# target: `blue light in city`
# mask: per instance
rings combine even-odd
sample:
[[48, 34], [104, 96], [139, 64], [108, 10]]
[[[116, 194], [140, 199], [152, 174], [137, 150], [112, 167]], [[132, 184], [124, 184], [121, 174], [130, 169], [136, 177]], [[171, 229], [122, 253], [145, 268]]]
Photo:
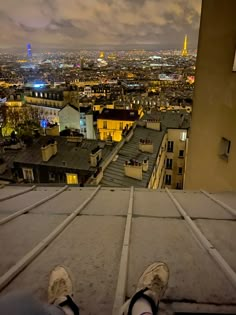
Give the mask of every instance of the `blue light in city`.
[[41, 88], [45, 86], [46, 85], [42, 83], [40, 84], [34, 84], [34, 88]]
[[48, 124], [47, 120], [44, 119], [40, 121], [40, 125], [42, 128], [46, 128]]

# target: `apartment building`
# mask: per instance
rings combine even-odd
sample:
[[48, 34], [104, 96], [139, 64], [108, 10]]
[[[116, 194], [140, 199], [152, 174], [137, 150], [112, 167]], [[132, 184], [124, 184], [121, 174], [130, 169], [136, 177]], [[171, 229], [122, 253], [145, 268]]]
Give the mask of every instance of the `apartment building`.
[[185, 172], [185, 160], [187, 155], [188, 143], [188, 132], [190, 125], [190, 115], [184, 111], [179, 113], [166, 112], [162, 113], [145, 114], [142, 120], [136, 122], [132, 128], [122, 140], [114, 150], [113, 154], [110, 158], [110, 161], [105, 161], [105, 165], [101, 179], [101, 185], [119, 187], [128, 187], [130, 186], [154, 189], [167, 187], [174, 189], [182, 189]]
[[98, 116], [97, 123], [97, 127], [99, 134], [101, 140], [111, 140], [117, 142], [121, 141], [123, 132], [127, 131], [128, 129], [132, 127], [136, 120], [139, 118], [138, 111], [134, 110], [130, 110], [114, 109], [104, 108], [100, 114]]
[[186, 172], [185, 189], [205, 189], [211, 191], [236, 190], [236, 184], [236, 90], [235, 86], [236, 82], [236, 65], [235, 61], [236, 33], [235, 15], [236, 9], [236, 0], [230, 0], [224, 1], [218, 0], [203, 0], [196, 69], [195, 93], [193, 103], [193, 112]]

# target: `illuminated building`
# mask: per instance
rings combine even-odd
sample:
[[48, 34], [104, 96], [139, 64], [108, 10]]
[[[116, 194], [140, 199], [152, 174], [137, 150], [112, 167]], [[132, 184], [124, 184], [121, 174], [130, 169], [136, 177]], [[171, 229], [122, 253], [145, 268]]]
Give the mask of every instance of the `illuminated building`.
[[234, 64], [236, 43], [235, 38], [236, 27], [235, 24], [236, 0], [223, 1], [217, 0], [203, 0], [198, 47], [196, 71], [195, 92], [193, 102], [193, 112], [189, 146], [189, 153], [187, 159], [187, 164], [185, 186], [186, 189], [204, 189], [210, 191], [231, 191], [236, 190], [236, 126], [235, 119], [236, 115], [235, 68]]
[[32, 50], [31, 45], [29, 42], [27, 45], [27, 55], [28, 59], [30, 59], [31, 61], [32, 57]]
[[112, 140], [118, 142], [122, 140], [122, 135], [124, 130], [128, 130], [129, 128], [133, 126], [134, 122], [139, 119], [138, 111], [134, 110], [111, 109], [104, 108], [102, 112], [98, 117], [97, 122], [97, 127], [99, 134], [101, 140]]
[[187, 45], [188, 43], [187, 35], [185, 35], [183, 48], [182, 51], [182, 55], [183, 57], [187, 57], [188, 55]]
[[111, 156], [111, 162], [104, 172], [101, 184], [107, 186], [111, 185], [122, 187], [132, 186], [137, 187], [146, 187], [152, 189], [164, 188], [165, 187], [172, 189], [182, 189], [183, 185], [185, 170], [185, 164], [188, 146], [188, 132], [190, 120], [190, 115], [182, 111], [174, 115], [170, 112], [159, 114], [154, 113], [145, 115], [142, 119], [136, 122], [126, 136], [124, 136], [119, 146], [121, 149], [115, 153], [115, 158]]
[[99, 55], [99, 59], [104, 59], [105, 58], [105, 54], [102, 50]]

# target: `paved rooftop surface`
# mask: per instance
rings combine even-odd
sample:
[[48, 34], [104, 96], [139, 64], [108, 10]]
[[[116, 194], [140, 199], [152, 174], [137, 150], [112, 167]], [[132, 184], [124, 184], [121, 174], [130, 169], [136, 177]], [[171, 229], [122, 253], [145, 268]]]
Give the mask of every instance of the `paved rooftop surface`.
[[[128, 187], [132, 186], [139, 187], [147, 187], [152, 173], [154, 165], [156, 161], [157, 157], [165, 132], [148, 129], [144, 127], [138, 126], [134, 130], [134, 134], [130, 141], [124, 144], [124, 146], [119, 150], [117, 159], [111, 162], [105, 170], [101, 183], [102, 186], [107, 186], [122, 187], [126, 186]], [[149, 159], [149, 167], [147, 172], [143, 172], [143, 176], [142, 180], [138, 180], [125, 176], [124, 171], [124, 166], [125, 162], [131, 159], [135, 159], [141, 162], [148, 157]], [[139, 151], [139, 143], [140, 139], [145, 139], [152, 140], [154, 149], [152, 154]]]
[[[234, 212], [236, 208], [236, 193], [220, 193], [207, 195], [198, 191], [150, 190], [141, 188], [132, 188], [88, 187], [68, 187], [62, 192], [62, 186], [34, 186], [29, 192], [30, 186], [6, 186], [0, 189], [0, 282], [1, 294], [14, 290], [29, 290], [42, 299], [46, 299], [47, 285], [49, 270], [59, 263], [69, 267], [74, 277], [75, 289], [75, 297], [81, 308], [81, 314], [112, 314], [113, 305], [117, 301], [115, 292], [120, 279], [123, 277], [127, 278], [127, 285], [123, 293], [126, 297], [133, 295], [138, 277], [150, 263], [160, 260], [164, 261], [169, 265], [170, 271], [169, 285], [162, 303], [160, 314], [173, 314], [178, 311], [227, 313], [236, 314], [236, 288], [234, 280], [236, 275], [236, 225]], [[16, 277], [3, 284], [4, 275], [16, 265], [28, 253], [46, 237], [76, 209], [80, 207], [93, 194], [93, 196], [67, 227], [22, 270], [18, 270]], [[128, 275], [119, 271], [122, 264], [121, 256], [129, 203], [133, 212], [131, 225], [128, 267]], [[193, 223], [212, 245], [208, 251], [199, 240], [171, 198], [175, 200], [186, 212]], [[3, 223], [2, 219], [28, 206], [28, 212]], [[216, 249], [225, 261], [224, 266], [219, 265], [211, 254]], [[34, 204], [48, 197], [48, 200], [40, 204]], [[220, 204], [210, 198], [215, 198], [226, 204]], [[232, 272], [230, 277], [226, 269]]]

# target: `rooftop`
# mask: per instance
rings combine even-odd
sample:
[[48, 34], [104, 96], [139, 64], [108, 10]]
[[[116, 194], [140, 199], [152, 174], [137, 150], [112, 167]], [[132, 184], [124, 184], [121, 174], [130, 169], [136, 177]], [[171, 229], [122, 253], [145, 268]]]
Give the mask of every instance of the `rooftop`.
[[181, 128], [186, 129], [190, 128], [191, 116], [191, 114], [187, 113], [186, 110], [177, 110], [179, 111], [173, 110], [174, 111], [169, 110], [165, 112], [153, 111], [149, 114], [145, 113], [143, 117], [142, 116], [142, 120], [152, 119], [156, 119], [161, 122], [162, 131], [164, 129], [177, 129]]
[[[124, 144], [124, 146], [119, 150], [117, 159], [111, 162], [105, 170], [103, 177], [101, 181], [101, 185], [105, 186], [124, 187], [128, 187], [132, 186], [139, 187], [147, 187], [150, 177], [152, 173], [153, 169], [161, 143], [165, 133], [164, 131], [157, 131], [145, 128], [146, 127], [137, 126], [134, 131], [134, 134], [130, 141]], [[142, 180], [138, 180], [125, 176], [124, 171], [124, 166], [125, 162], [131, 159], [137, 160], [141, 162], [148, 157], [149, 159], [149, 167], [147, 172], [143, 172], [143, 176]], [[152, 141], [154, 149], [152, 153], [145, 153], [141, 152], [138, 148], [140, 139], [148, 139]]]
[[110, 109], [104, 108], [102, 112], [98, 117], [98, 119], [112, 120], [129, 121], [135, 121], [139, 119], [138, 111], [134, 110], [113, 109]]
[[[52, 166], [75, 169], [88, 170], [91, 168], [89, 159], [91, 151], [95, 148], [100, 144], [102, 148], [102, 158], [105, 159], [109, 154], [113, 148], [113, 146], [106, 146], [104, 142], [96, 140], [91, 140], [85, 139], [80, 143], [74, 143], [68, 142], [66, 137], [54, 137], [57, 142], [58, 151], [56, 155], [50, 158], [48, 162], [42, 162], [41, 146], [46, 143], [46, 140], [52, 138], [52, 137], [42, 137], [35, 143], [30, 147], [25, 149], [18, 153], [15, 159], [14, 163], [34, 164], [38, 164]], [[66, 166], [64, 165], [64, 161], [66, 162]]]
[[[62, 191], [62, 186], [6, 186], [1, 188], [0, 215], [0, 249], [1, 253], [0, 266], [0, 284], [1, 294], [14, 290], [27, 290], [46, 301], [48, 275], [51, 269], [59, 263], [68, 266], [74, 276], [75, 292], [75, 300], [80, 306], [82, 314], [112, 314], [113, 305], [119, 305], [118, 293], [128, 297], [133, 294], [138, 277], [151, 262], [162, 260], [168, 264], [170, 271], [169, 285], [160, 307], [160, 315], [181, 312], [187, 314], [209, 313], [214, 314], [236, 314], [236, 239], [236, 192], [212, 194], [198, 191], [150, 190], [139, 188], [121, 188], [99, 187], [93, 188], [65, 187]], [[124, 233], [127, 227], [128, 208], [132, 218], [126, 255], [123, 247]], [[63, 226], [51, 240], [45, 243], [46, 238], [57, 228], [69, 219], [67, 227]], [[120, 289], [120, 281], [127, 279], [127, 284], [123, 290]], [[20, 210], [17, 217], [5, 219], [10, 215]], [[128, 254], [127, 266], [123, 257]], [[128, 273], [122, 272], [128, 266]], [[37, 255], [32, 256], [37, 247]], [[74, 212], [74, 217], [69, 215]]]

